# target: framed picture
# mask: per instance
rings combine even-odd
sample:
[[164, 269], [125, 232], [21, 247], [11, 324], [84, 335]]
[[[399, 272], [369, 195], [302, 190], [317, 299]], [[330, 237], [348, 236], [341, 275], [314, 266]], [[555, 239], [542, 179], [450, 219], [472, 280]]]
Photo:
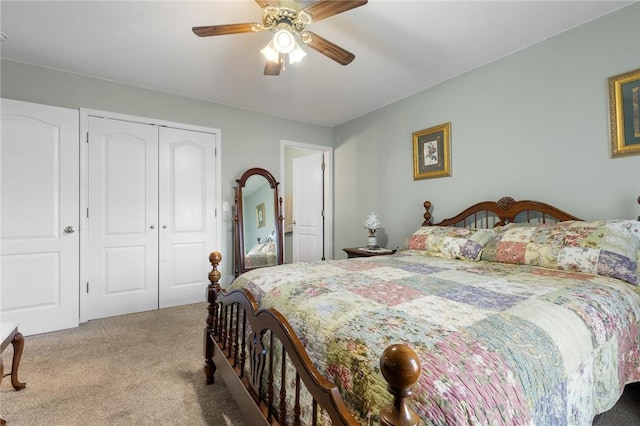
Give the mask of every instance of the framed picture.
[[451, 176], [450, 153], [450, 139], [451, 123], [447, 123], [436, 126], [413, 133], [414, 180]]
[[256, 208], [257, 227], [260, 228], [265, 226], [266, 224], [265, 208], [265, 204], [261, 202]]
[[609, 99], [610, 121], [611, 145], [611, 157], [618, 157], [632, 155], [640, 155], [640, 69], [618, 75], [608, 79], [609, 85]]

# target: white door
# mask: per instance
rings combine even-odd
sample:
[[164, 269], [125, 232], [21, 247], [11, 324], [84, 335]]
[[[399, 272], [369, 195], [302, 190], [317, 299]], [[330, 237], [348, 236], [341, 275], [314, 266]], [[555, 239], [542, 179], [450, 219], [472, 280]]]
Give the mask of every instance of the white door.
[[83, 307], [87, 319], [91, 319], [147, 310], [156, 309], [158, 305], [158, 126], [90, 116], [88, 124], [88, 200], [88, 260], [87, 283], [83, 283], [83, 291], [87, 292]]
[[159, 244], [159, 308], [203, 301], [208, 283], [207, 277], [210, 266], [207, 255], [212, 251], [215, 232], [215, 154], [216, 138], [215, 134], [171, 128], [161, 127], [159, 142], [160, 163], [159, 208], [160, 237]]
[[0, 313], [2, 320], [18, 323], [21, 332], [26, 335], [41, 333], [78, 326], [79, 316], [79, 139], [78, 135], [79, 119], [78, 111], [55, 107], [2, 99], [1, 140], [0, 146], [1, 188]]
[[324, 241], [323, 222], [323, 152], [312, 155], [293, 159], [293, 182], [292, 186], [293, 206], [293, 262], [323, 260], [325, 256], [323, 245]]

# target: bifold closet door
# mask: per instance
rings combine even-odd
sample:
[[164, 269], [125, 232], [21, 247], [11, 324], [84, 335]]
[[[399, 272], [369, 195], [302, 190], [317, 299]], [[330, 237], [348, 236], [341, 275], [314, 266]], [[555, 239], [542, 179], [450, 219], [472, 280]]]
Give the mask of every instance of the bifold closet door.
[[87, 188], [88, 216], [87, 283], [82, 283], [81, 290], [86, 292], [83, 308], [88, 320], [158, 308], [158, 126], [90, 116], [88, 120], [88, 177]]
[[160, 308], [204, 301], [208, 283], [207, 276], [210, 269], [207, 256], [213, 249], [215, 218], [215, 175], [214, 171], [216, 138], [215, 134], [164, 127], [159, 128], [159, 174], [160, 178], [159, 185], [159, 304]]
[[42, 333], [77, 326], [79, 321], [79, 229], [79, 139], [78, 135], [79, 115], [76, 110], [2, 99], [2, 109], [0, 147], [1, 194], [0, 259], [0, 315], [3, 320], [17, 323], [21, 332], [26, 335]]
[[216, 134], [90, 116], [88, 126], [89, 140], [88, 147], [88, 250], [86, 296], [83, 300], [87, 320], [203, 301], [208, 283], [207, 276], [209, 270], [208, 257], [215, 235], [215, 158]]

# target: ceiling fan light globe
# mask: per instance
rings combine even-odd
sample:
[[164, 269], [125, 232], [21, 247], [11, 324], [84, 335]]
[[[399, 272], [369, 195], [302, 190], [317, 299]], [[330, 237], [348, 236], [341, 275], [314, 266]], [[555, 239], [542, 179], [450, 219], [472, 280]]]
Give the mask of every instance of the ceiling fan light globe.
[[278, 63], [280, 59], [280, 54], [275, 48], [273, 44], [273, 41], [270, 41], [261, 51], [261, 52], [265, 57], [267, 60], [276, 63]]
[[299, 62], [306, 56], [306, 52], [296, 43], [294, 49], [290, 52], [288, 56], [289, 60], [289, 63], [292, 64]]
[[282, 29], [277, 31], [274, 35], [272, 42], [275, 49], [280, 53], [287, 54], [294, 50], [296, 43], [293, 34], [289, 31], [285, 29]]

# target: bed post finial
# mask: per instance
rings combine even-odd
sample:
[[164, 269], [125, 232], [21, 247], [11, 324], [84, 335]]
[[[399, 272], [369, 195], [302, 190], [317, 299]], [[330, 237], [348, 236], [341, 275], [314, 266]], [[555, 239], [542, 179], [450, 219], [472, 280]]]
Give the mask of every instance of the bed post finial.
[[208, 275], [210, 283], [207, 287], [207, 292], [206, 297], [208, 304], [208, 314], [204, 331], [205, 337], [204, 349], [205, 363], [204, 371], [206, 378], [206, 383], [210, 384], [214, 383], [214, 374], [216, 370], [216, 366], [213, 360], [213, 343], [210, 335], [217, 329], [218, 315], [217, 295], [221, 291], [221, 287], [219, 281], [221, 277], [221, 273], [217, 268], [221, 261], [222, 257], [220, 252], [215, 251], [210, 253], [209, 258], [212, 268]]
[[425, 201], [423, 204], [425, 211], [424, 216], [423, 214], [424, 220], [421, 226], [431, 226], [432, 224], [432, 216], [430, 212], [430, 210], [432, 203], [429, 201]]
[[418, 356], [412, 348], [402, 344], [395, 344], [388, 347], [383, 353], [380, 360], [380, 364], [381, 372], [388, 384], [388, 390], [392, 394], [394, 399], [391, 405], [382, 408], [380, 415], [380, 426], [414, 426], [419, 424], [419, 417], [407, 404], [407, 399], [412, 393], [411, 387], [417, 382], [420, 375], [421, 368]]

